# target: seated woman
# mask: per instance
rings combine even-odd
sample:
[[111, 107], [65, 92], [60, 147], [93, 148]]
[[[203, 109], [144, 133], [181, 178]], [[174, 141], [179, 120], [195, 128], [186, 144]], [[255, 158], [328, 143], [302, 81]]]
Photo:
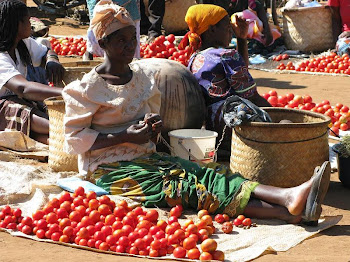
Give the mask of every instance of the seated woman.
[[321, 204], [328, 188], [330, 171], [329, 162], [325, 162], [321, 167], [316, 168], [312, 178], [299, 186], [291, 188], [277, 188], [246, 180], [238, 174], [233, 174], [225, 167], [214, 163], [204, 166], [182, 159], [155, 152], [154, 140], [161, 130], [162, 122], [159, 115], [161, 96], [152, 74], [146, 75], [142, 69], [134, 64], [130, 65], [136, 46], [136, 32], [134, 23], [125, 9], [105, 1], [98, 8], [92, 21], [93, 29], [100, 45], [106, 53], [104, 62], [93, 69], [81, 79], [66, 86], [63, 91], [63, 96], [66, 106], [64, 121], [65, 127], [65, 150], [72, 154], [79, 154], [79, 171], [110, 193], [125, 196], [141, 202], [147, 207], [166, 207], [181, 203], [184, 208], [207, 209], [211, 213], [226, 213], [233, 216], [243, 213], [251, 217], [268, 218], [278, 218], [291, 223], [300, 223], [303, 213], [307, 221], [317, 221], [321, 213]]
[[342, 56], [342, 55], [346, 54], [350, 55], [350, 0], [328, 0], [328, 6], [330, 6], [332, 15], [332, 24], [334, 39], [336, 43], [336, 47], [338, 55]]
[[[193, 54], [189, 60], [188, 67], [197, 79], [202, 89], [208, 110], [206, 122], [206, 128], [218, 132], [218, 140], [221, 136], [225, 125], [221, 112], [223, 106], [226, 99], [234, 94], [249, 100], [258, 106], [271, 106], [257, 91], [256, 83], [254, 81], [248, 70], [248, 58], [246, 34], [247, 34], [247, 25], [244, 20], [236, 17], [237, 24], [231, 24], [230, 19], [226, 10], [219, 6], [207, 4], [193, 5], [188, 9], [185, 19], [190, 30], [185, 36], [180, 44], [180, 48], [184, 48], [189, 45]], [[231, 140], [232, 129], [226, 129], [223, 142], [221, 143], [220, 150], [230, 152]], [[234, 32], [237, 37], [237, 50], [227, 48]]]
[[48, 143], [49, 126], [48, 115], [45, 110], [39, 105], [45, 98], [61, 95], [62, 89], [26, 80], [27, 72], [27, 66], [33, 67], [38, 66], [42, 63], [46, 64], [49, 79], [56, 82], [61, 79], [64, 69], [58, 61], [57, 55], [46, 47], [37, 43], [34, 39], [30, 38], [31, 32], [30, 16], [26, 6], [21, 0], [5, 0], [0, 2], [0, 131], [8, 131], [15, 130], [20, 131], [38, 141], [44, 143]]

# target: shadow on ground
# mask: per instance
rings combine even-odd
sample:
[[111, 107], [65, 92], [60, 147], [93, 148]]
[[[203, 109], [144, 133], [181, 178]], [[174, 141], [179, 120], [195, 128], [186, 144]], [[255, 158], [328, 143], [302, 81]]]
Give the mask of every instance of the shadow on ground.
[[275, 78], [254, 78], [255, 81], [258, 87], [261, 86], [273, 88], [278, 89], [303, 89], [307, 88], [307, 86], [301, 85], [291, 85], [291, 82], [289, 81], [280, 81]]
[[344, 210], [350, 210], [350, 201], [349, 203], [350, 195], [350, 189], [347, 188], [343, 186], [341, 182], [335, 181], [331, 181], [329, 187], [326, 197], [324, 201], [324, 204], [329, 206]]
[[328, 236], [350, 236], [350, 225], [336, 225], [326, 230], [321, 232], [320, 234]]

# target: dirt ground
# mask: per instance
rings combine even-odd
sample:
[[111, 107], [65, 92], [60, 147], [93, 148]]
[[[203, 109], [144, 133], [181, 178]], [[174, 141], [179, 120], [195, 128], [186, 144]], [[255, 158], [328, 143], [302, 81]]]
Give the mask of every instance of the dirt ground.
[[[331, 179], [330, 187], [324, 203], [323, 210], [323, 215], [343, 215], [342, 219], [337, 225], [314, 236], [286, 252], [267, 254], [254, 261], [294, 261], [350, 261], [350, 189], [346, 189], [339, 181], [337, 173], [333, 173]], [[330, 101], [332, 105], [339, 103], [350, 105], [350, 94], [349, 90], [350, 82], [350, 77], [332, 76], [317, 76], [301, 74], [279, 74], [254, 70], [250, 70], [259, 87], [259, 92], [264, 93], [274, 88], [280, 94], [285, 94], [291, 92], [302, 95], [310, 94], [316, 103], [326, 99]], [[9, 262], [26, 261], [42, 262], [51, 261], [65, 261], [69, 262], [84, 261], [101, 261], [105, 262], [122, 260], [130, 262], [138, 262], [146, 261], [146, 259], [129, 257], [116, 256], [89, 251], [53, 244], [43, 243], [17, 237], [13, 237], [6, 233], [0, 232], [0, 262], [5, 261]], [[85, 35], [87, 27], [79, 25], [76, 21], [64, 18], [57, 18], [43, 14], [40, 15], [50, 26], [50, 34], [55, 35]], [[66, 58], [60, 60], [64, 62], [73, 61], [77, 61], [77, 58]], [[29, 0], [27, 5], [32, 6], [36, 6]]]

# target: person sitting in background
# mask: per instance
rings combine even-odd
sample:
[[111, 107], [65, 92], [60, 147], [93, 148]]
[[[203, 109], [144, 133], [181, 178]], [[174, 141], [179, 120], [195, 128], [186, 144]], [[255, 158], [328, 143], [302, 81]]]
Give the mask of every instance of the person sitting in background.
[[223, 1], [219, 0], [200, 0], [199, 3], [202, 4], [212, 4], [220, 6], [227, 11], [229, 16], [232, 16], [233, 14], [241, 12], [248, 9], [254, 12], [261, 21], [263, 26], [262, 35], [263, 40], [258, 40], [266, 46], [268, 46], [273, 43], [274, 40], [268, 20], [267, 15], [263, 3], [258, 0], [227, 0]]
[[35, 67], [42, 64], [45, 65], [49, 79], [53, 82], [58, 83], [62, 78], [64, 71], [62, 65], [58, 62], [57, 55], [46, 47], [37, 43], [31, 36], [31, 28], [29, 12], [26, 5], [22, 1], [16, 0], [4, 0], [0, 2], [0, 131], [20, 131], [38, 141], [44, 143], [48, 144], [49, 126], [48, 114], [45, 109], [41, 107], [37, 104], [47, 98], [61, 95], [62, 89], [27, 80], [27, 66]]
[[328, 0], [328, 6], [330, 7], [332, 15], [332, 24], [334, 41], [336, 42], [336, 47], [338, 55], [350, 54], [350, 0]]
[[[30, 21], [32, 30], [31, 37], [37, 41], [39, 45], [40, 44], [45, 46], [49, 49], [51, 49], [51, 45], [49, 40], [46, 37], [48, 36], [49, 30], [48, 26], [47, 26], [39, 19], [35, 17], [30, 17]], [[48, 85], [48, 80], [45, 67], [40, 66], [36, 67], [30, 65], [28, 66], [27, 67], [27, 75], [26, 79], [29, 81], [32, 81]]]
[[[194, 75], [202, 88], [208, 110], [207, 113], [206, 128], [218, 132], [218, 140], [221, 137], [225, 123], [223, 119], [221, 111], [225, 101], [229, 96], [236, 95], [245, 98], [249, 100], [258, 106], [271, 106], [263, 97], [259, 95], [256, 85], [248, 70], [248, 56], [246, 35], [247, 33], [247, 23], [243, 19], [236, 17], [236, 24], [231, 24], [230, 18], [227, 12], [224, 8], [214, 5], [208, 4], [200, 4], [189, 7], [185, 19], [190, 30], [185, 36], [180, 44], [180, 48], [185, 48], [188, 44], [193, 53], [189, 60], [188, 68]], [[231, 139], [232, 130], [228, 129], [220, 147], [222, 154], [230, 155]], [[233, 33], [237, 35], [237, 50], [231, 49], [227, 49], [231, 40]]]
[[161, 94], [154, 80], [154, 75], [148, 75], [138, 64], [131, 64], [136, 46], [136, 31], [134, 23], [125, 9], [113, 4], [106, 4], [102, 1], [97, 4], [92, 24], [92, 28], [100, 45], [105, 51], [104, 62], [93, 69], [80, 80], [74, 81], [64, 88], [63, 93], [66, 109], [64, 119], [65, 141], [65, 151], [71, 154], [78, 154], [80, 173], [104, 189], [110, 194], [116, 194], [130, 198], [140, 202], [147, 207], [166, 207], [182, 204], [184, 208], [206, 209], [211, 213], [225, 213], [231, 216], [236, 216], [242, 213], [250, 217], [263, 218], [276, 218], [291, 223], [300, 223], [304, 214], [305, 222], [316, 225], [321, 213], [321, 205], [328, 188], [330, 175], [330, 166], [328, 161], [315, 169], [314, 176], [300, 186], [289, 188], [281, 188], [263, 185], [243, 178], [240, 174], [230, 172], [225, 166], [214, 163], [205, 166], [163, 153], [156, 153], [155, 140], [162, 128], [162, 121], [159, 115], [161, 100]]
[[[129, 13], [134, 22], [135, 22], [137, 39], [137, 45], [134, 57], [140, 59], [140, 22], [141, 18], [140, 7], [140, 0], [113, 0], [112, 2], [116, 4], [125, 8]], [[87, 32], [87, 52], [90, 53], [89, 60], [93, 60], [93, 54], [103, 58], [104, 54], [104, 51], [99, 45], [95, 37], [91, 28], [89, 28]], [[100, 0], [86, 0], [89, 12], [90, 23], [92, 21], [94, 9], [96, 5]]]

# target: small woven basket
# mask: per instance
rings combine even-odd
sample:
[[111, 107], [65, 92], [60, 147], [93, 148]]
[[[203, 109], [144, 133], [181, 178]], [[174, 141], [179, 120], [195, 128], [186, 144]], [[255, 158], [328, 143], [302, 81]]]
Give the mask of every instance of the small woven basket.
[[[330, 118], [321, 114], [307, 111], [281, 108], [263, 108], [268, 112], [272, 119], [273, 123], [254, 122], [235, 127], [232, 133], [232, 137], [230, 167], [231, 171], [240, 173], [244, 177], [251, 180], [260, 182], [262, 184], [283, 187], [289, 187], [296, 186], [308, 180], [313, 174], [315, 167], [321, 165], [324, 161], [329, 160], [329, 152], [327, 126], [330, 122]], [[284, 119], [290, 120], [294, 123], [283, 124], [278, 122]]]
[[303, 51], [307, 52], [310, 51], [315, 52], [327, 50], [335, 47], [332, 30], [332, 19], [330, 10], [325, 6], [319, 6], [317, 7], [304, 7], [289, 9], [285, 9], [282, 11], [283, 19], [283, 35], [285, 44], [288, 49]]
[[65, 112], [65, 105], [64, 101], [62, 97], [51, 97], [44, 101], [47, 106], [50, 121], [49, 132], [49, 151], [48, 164], [50, 168], [54, 171], [58, 172], [65, 171], [73, 171], [78, 172], [78, 168], [77, 155], [73, 155], [65, 153], [63, 149], [64, 141], [64, 133], [63, 120]]

